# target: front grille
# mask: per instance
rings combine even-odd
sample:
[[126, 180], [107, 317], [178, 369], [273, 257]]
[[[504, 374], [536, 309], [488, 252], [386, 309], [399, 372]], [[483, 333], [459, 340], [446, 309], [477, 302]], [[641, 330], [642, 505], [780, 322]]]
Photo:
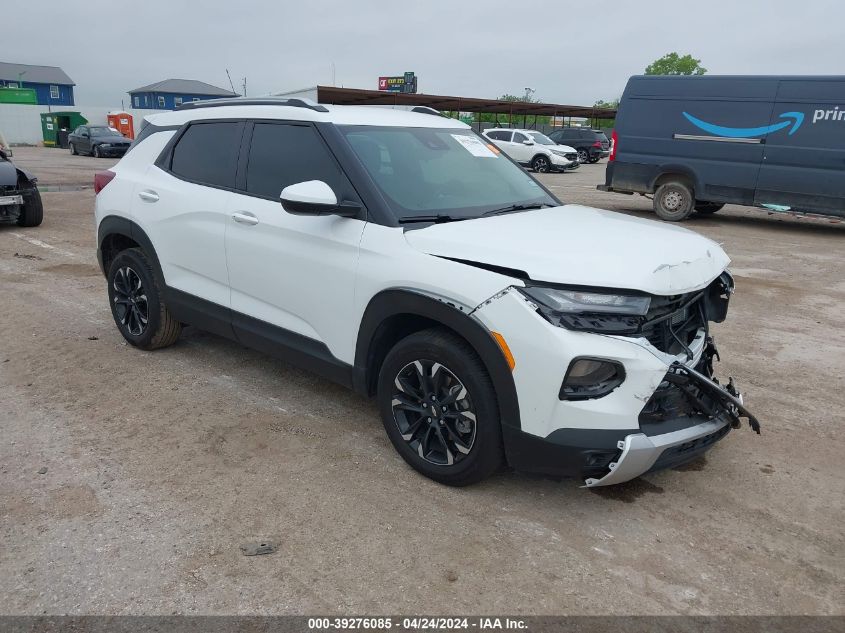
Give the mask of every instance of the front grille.
[[699, 292], [668, 297], [653, 297], [640, 334], [661, 351], [674, 355], [683, 351], [694, 339], [699, 329], [705, 326], [705, 320], [703, 304], [703, 298]]

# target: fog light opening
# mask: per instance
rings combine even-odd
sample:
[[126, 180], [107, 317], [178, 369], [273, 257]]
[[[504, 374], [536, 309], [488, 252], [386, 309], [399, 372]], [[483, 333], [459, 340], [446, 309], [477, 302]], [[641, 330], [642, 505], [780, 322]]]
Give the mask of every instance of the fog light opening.
[[624, 366], [620, 362], [603, 359], [581, 357], [573, 360], [570, 364], [561, 387], [559, 395], [560, 400], [582, 400], [599, 398], [609, 394], [624, 382], [625, 376]]

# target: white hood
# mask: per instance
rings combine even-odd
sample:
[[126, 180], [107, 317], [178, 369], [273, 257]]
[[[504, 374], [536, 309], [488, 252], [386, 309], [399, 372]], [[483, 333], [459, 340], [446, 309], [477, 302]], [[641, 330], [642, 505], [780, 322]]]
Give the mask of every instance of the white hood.
[[405, 233], [406, 239], [412, 247], [429, 254], [524, 271], [532, 280], [574, 285], [640, 290], [654, 295], [674, 295], [703, 288], [726, 268], [730, 260], [718, 244], [689, 230], [673, 225], [579, 205], [562, 206], [477, 219], [438, 224]]
[[567, 153], [577, 153], [577, 150], [569, 146], [563, 145], [558, 144], [553, 146], [545, 146], [551, 149]]

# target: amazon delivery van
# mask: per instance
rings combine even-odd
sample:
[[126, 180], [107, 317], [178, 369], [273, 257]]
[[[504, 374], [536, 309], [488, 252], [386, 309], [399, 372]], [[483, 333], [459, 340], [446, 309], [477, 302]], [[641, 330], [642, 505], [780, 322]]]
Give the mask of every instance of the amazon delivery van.
[[653, 194], [654, 211], [664, 220], [681, 221], [695, 212], [712, 214], [728, 203], [840, 217], [845, 217], [845, 76], [635, 76], [630, 78], [622, 98], [614, 128], [605, 183], [598, 189], [623, 193]]

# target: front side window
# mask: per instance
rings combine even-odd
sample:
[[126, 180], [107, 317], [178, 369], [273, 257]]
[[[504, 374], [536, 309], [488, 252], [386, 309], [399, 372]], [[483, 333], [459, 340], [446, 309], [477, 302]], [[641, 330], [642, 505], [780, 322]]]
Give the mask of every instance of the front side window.
[[50, 88], [50, 98], [53, 99], [59, 99], [60, 94], [59, 87], [56, 85], [51, 85]]
[[513, 141], [511, 142], [518, 143], [522, 143], [528, 140], [530, 140], [523, 134], [515, 132], [513, 137]]
[[412, 221], [415, 216], [445, 215], [457, 219], [475, 217], [512, 205], [545, 204], [554, 206], [558, 204], [531, 176], [470, 130], [459, 128], [440, 129], [369, 126], [340, 126], [342, 131], [358, 158], [388, 201], [396, 217], [401, 220]]
[[529, 134], [534, 142], [541, 145], [555, 145], [554, 141], [545, 135], [539, 132], [530, 132]]
[[278, 200], [282, 189], [290, 185], [311, 180], [319, 180], [327, 183], [334, 191], [339, 201], [351, 197], [351, 187], [331, 154], [314, 128], [309, 125], [255, 123], [246, 171], [246, 191], [251, 194]]
[[235, 182], [237, 159], [242, 128], [242, 124], [234, 122], [195, 123], [188, 127], [173, 149], [170, 166], [170, 170], [174, 175], [196, 183], [233, 189]]

